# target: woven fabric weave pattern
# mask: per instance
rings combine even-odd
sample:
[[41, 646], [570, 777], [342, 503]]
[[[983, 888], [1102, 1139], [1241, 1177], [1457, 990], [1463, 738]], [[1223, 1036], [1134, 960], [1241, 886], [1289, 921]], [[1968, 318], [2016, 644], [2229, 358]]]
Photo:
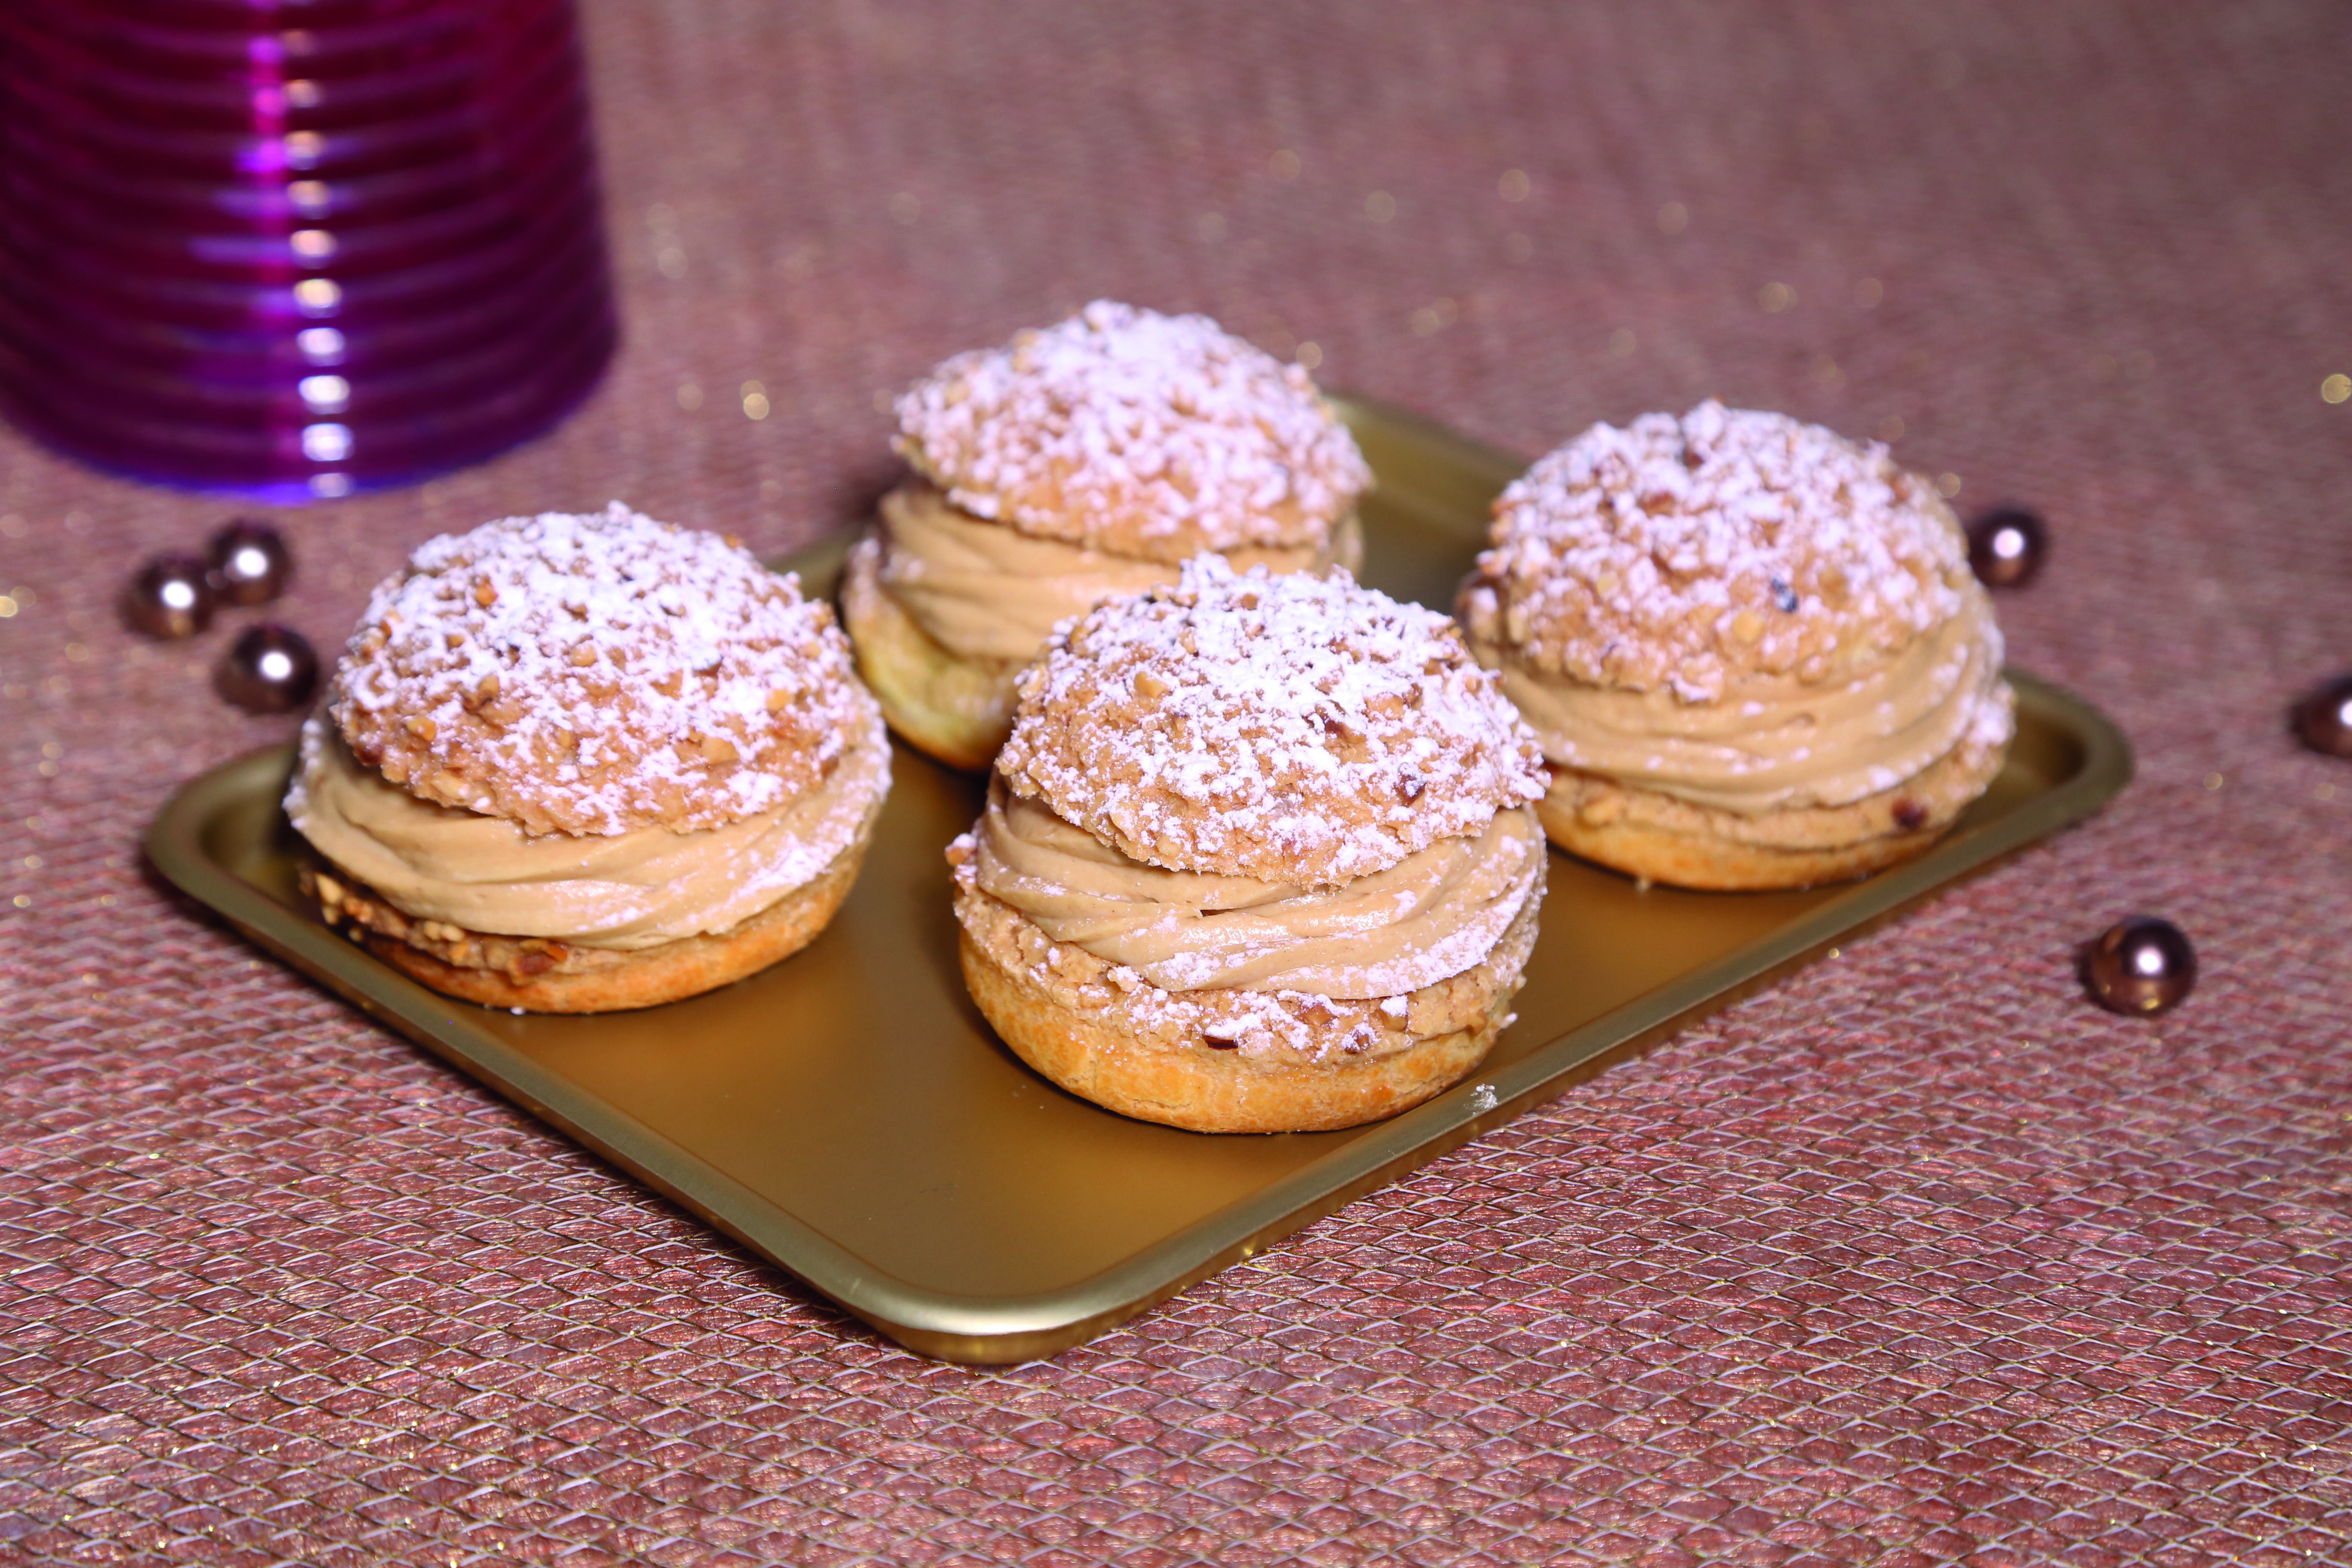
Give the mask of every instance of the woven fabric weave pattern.
[[[2116, 0], [1319, 5], [587, 3], [625, 344], [605, 388], [552, 438], [426, 488], [287, 514], [299, 575], [279, 614], [331, 647], [376, 580], [424, 535], [514, 512], [631, 505], [781, 552], [846, 523], [889, 477], [887, 399], [939, 359], [1100, 296], [1207, 313], [1323, 377], [1531, 453], [1591, 423], [1717, 397], [1884, 436], [1969, 509], [2021, 500], [2052, 520], [2049, 570], [2000, 605], [2013, 658], [2100, 704], [2134, 739], [2141, 776], [2102, 817], [1056, 1362], [981, 1373], [912, 1357], [261, 956], [142, 870], [135, 837], [180, 779], [289, 731], [217, 703], [205, 672], [245, 615], [168, 647], [121, 630], [112, 599], [141, 557], [197, 542], [236, 507], [104, 479], [1, 435], [0, 895], [0, 1562], [107, 1563], [1634, 1563], [2274, 1565], [2352, 1560], [2352, 769], [2294, 749], [2283, 717], [2297, 689], [2352, 664], [2352, 412], [2320, 391], [2352, 364], [2352, 40], [2326, 4], [2142, 6]], [[2177, 1014], [2126, 1021], [2089, 1006], [2071, 973], [2075, 946], [2135, 910], [2168, 915], [2197, 941], [2205, 978]]]

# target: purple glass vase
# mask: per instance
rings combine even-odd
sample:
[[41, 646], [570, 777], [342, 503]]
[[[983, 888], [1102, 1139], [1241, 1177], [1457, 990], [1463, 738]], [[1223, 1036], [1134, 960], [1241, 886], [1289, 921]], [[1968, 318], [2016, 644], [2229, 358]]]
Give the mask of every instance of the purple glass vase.
[[571, 0], [40, 0], [0, 5], [0, 412], [44, 442], [97, 464], [152, 480], [295, 500], [412, 481], [485, 458], [551, 426], [587, 394], [616, 340], [582, 64]]

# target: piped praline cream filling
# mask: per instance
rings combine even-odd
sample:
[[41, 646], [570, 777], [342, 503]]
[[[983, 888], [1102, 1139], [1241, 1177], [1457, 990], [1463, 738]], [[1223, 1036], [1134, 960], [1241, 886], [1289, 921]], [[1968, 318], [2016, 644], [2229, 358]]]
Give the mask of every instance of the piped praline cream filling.
[[1216, 989], [1301, 993], [1350, 1001], [1402, 995], [1468, 970], [1486, 958], [1527, 902], [1541, 892], [1546, 841], [1530, 808], [1505, 809], [1482, 833], [1440, 840], [1386, 869], [1334, 887], [1312, 888], [1167, 869], [1132, 859], [1031, 799], [1013, 795], [1000, 777], [992, 781], [986, 808], [973, 834], [977, 887], [1016, 910], [1058, 942], [1068, 942], [1170, 991]]
[[1765, 679], [1734, 682], [1720, 700], [1685, 703], [1666, 688], [1633, 691], [1602, 689], [1537, 670], [1491, 646], [1474, 640], [1475, 656], [1501, 676], [1505, 691], [1538, 731], [1549, 760], [1710, 807], [1750, 816], [1787, 809], [1843, 806], [1890, 789], [1922, 772], [1969, 738], [1995, 746], [2007, 741], [2011, 707], [2000, 699], [2003, 643], [1981, 592], [1969, 592], [1957, 614], [1892, 657], [1844, 679]]
[[656, 826], [607, 836], [529, 835], [510, 820], [421, 800], [356, 761], [329, 719], [315, 715], [304, 727], [299, 767], [286, 804], [292, 824], [327, 859], [412, 918], [437, 920], [481, 932], [555, 939], [582, 947], [630, 951], [730, 929], [814, 879], [854, 841], [888, 783], [888, 745], [877, 712], [822, 782], [780, 806], [715, 828], [679, 832]]
[[[981, 520], [959, 509], [936, 486], [918, 479], [887, 494], [878, 508], [883, 548], [880, 578], [887, 590], [935, 641], [961, 657], [1026, 662], [1045, 644], [1055, 626], [1112, 598], [1134, 595], [1179, 579], [1178, 564], [1132, 559], [1026, 534], [1005, 523]], [[1351, 513], [1332, 528], [1329, 546], [1299, 548], [1243, 547], [1224, 552], [1239, 570], [1261, 563], [1276, 572], [1322, 571], [1338, 560], [1350, 564], [1350, 544], [1359, 531]]]

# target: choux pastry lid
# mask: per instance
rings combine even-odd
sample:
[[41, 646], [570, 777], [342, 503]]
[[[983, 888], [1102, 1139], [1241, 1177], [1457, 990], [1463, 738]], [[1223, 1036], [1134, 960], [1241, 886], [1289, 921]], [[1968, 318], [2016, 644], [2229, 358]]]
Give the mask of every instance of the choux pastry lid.
[[1199, 552], [1247, 546], [1319, 547], [1371, 479], [1357, 447], [1299, 366], [1284, 364], [1198, 314], [1172, 316], [1099, 300], [1054, 327], [1020, 333], [1008, 346], [954, 356], [898, 400], [898, 451], [964, 510], [1032, 534], [1138, 559], [1177, 563]]
[[1862, 444], [1777, 413], [1728, 410], [1710, 400], [1682, 416], [1648, 414], [1621, 428], [1600, 423], [1539, 460], [1496, 500], [1490, 540], [1461, 601], [1473, 635], [1537, 669], [1623, 690], [1669, 688], [1684, 701], [1713, 701], [1750, 676], [1825, 679], [1843, 668], [1890, 656], [1950, 618], [1978, 589], [1969, 571], [1961, 528], [1930, 482], [1898, 467], [1881, 444]]
[[1345, 575], [1237, 574], [1220, 556], [1185, 562], [1179, 583], [1101, 606], [1064, 628], [1022, 678], [1013, 731], [996, 765], [1009, 785], [1134, 858], [1173, 870], [1247, 876], [1288, 885], [1329, 886], [1383, 869], [1441, 838], [1483, 831], [1499, 811], [1541, 796], [1545, 779], [1536, 738], [1444, 616], [1357, 585]]
[[717, 535], [659, 522], [615, 502], [603, 514], [511, 517], [428, 542], [375, 591], [344, 653], [330, 700], [332, 717], [355, 756], [422, 799], [511, 819], [533, 834], [610, 835], [656, 825], [684, 831], [723, 825], [782, 805], [820, 782], [868, 724], [869, 705], [829, 607], [803, 597], [796, 579], [770, 573], [745, 549]]

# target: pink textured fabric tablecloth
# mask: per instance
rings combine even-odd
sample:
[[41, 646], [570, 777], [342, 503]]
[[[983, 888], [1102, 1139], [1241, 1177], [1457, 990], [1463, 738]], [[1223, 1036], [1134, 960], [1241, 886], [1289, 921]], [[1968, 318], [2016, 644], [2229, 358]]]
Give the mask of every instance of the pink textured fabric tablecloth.
[[[1201, 311], [1352, 388], [1532, 453], [1588, 424], [1717, 396], [1891, 437], [1904, 461], [1956, 479], [1962, 510], [2014, 499], [2046, 511], [2056, 546], [2042, 581], [2000, 604], [2014, 658], [2104, 707], [2137, 746], [2141, 777], [2107, 813], [1727, 1015], [1054, 1363], [982, 1373], [918, 1360], [258, 954], [142, 869], [135, 838], [180, 779], [290, 730], [219, 704], [205, 674], [244, 614], [184, 646], [133, 639], [111, 603], [138, 559], [198, 541], [235, 508], [101, 478], [0, 436], [0, 1562], [114, 1563], [2332, 1563], [2351, 1561], [2352, 767], [2297, 751], [2283, 720], [2297, 690], [2352, 664], [2352, 412], [2320, 389], [2352, 366], [2352, 37], [2334, 5], [1951, 4], [790, 5], [745, 0], [600, 0], [586, 6], [627, 343], [602, 393], [551, 439], [425, 489], [284, 513], [301, 575], [280, 613], [331, 648], [374, 581], [430, 531], [614, 498], [781, 550], [844, 525], [888, 465], [884, 399], [936, 360], [1102, 295]], [[2072, 975], [2076, 945], [2138, 910], [2180, 922], [2205, 964], [2189, 1004], [2151, 1023], [2095, 1011]]]

